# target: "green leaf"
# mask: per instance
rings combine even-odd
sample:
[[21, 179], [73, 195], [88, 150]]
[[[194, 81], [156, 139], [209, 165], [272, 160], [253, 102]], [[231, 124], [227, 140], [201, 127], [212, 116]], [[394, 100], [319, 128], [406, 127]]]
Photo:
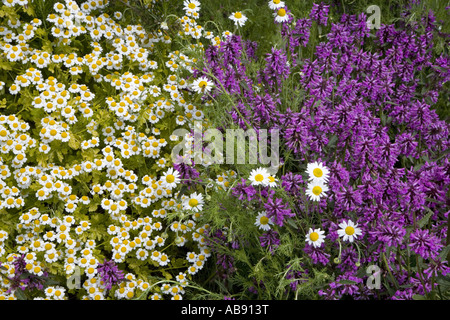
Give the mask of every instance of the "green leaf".
[[98, 206], [98, 204], [94, 203], [90, 203], [88, 209], [89, 212], [95, 212], [97, 210]]
[[173, 277], [171, 274], [165, 271], [162, 271], [163, 276], [167, 279], [165, 280], [171, 280]]
[[33, 6], [29, 5], [25, 5], [27, 6], [23, 6], [24, 10], [29, 16], [33, 17], [35, 16], [35, 12], [33, 8]]
[[288, 224], [294, 228], [294, 229], [298, 229], [298, 227], [295, 222], [294, 219], [288, 219], [286, 220], [287, 224]]
[[19, 299], [17, 300], [28, 300], [28, 299], [24, 291], [20, 289], [18, 289], [14, 292], [15, 296]]
[[56, 153], [60, 162], [63, 162], [64, 158], [64, 157], [63, 153], [59, 150], [58, 149]]
[[12, 68], [11, 63], [7, 62], [3, 61], [5, 60], [0, 60], [0, 69], [7, 70], [7, 71], [12, 70]]
[[423, 228], [428, 222], [430, 218], [434, 215], [434, 212], [429, 208], [425, 206], [424, 205], [425, 209], [429, 212], [420, 220], [419, 220], [417, 224], [419, 228]]
[[59, 280], [58, 282], [55, 277], [49, 277], [45, 279], [44, 285], [45, 287], [50, 286], [59, 285], [61, 284]]
[[338, 283], [346, 285], [350, 285], [357, 284], [357, 282], [350, 280], [340, 280]]
[[70, 134], [70, 139], [68, 143], [69, 147], [75, 150], [79, 149], [80, 148], [80, 144], [81, 144], [79, 140], [71, 133]]
[[420, 295], [416, 294], [412, 296], [413, 300], [426, 300], [425, 296]]
[[428, 197], [427, 196], [426, 201], [439, 204], [443, 204], [443, 203], [434, 199]]
[[365, 278], [367, 275], [366, 268], [362, 267], [363, 268], [359, 268], [356, 274], [357, 277], [360, 278]]
[[337, 141], [338, 141], [338, 137], [337, 135], [333, 135], [329, 140], [329, 141], [327, 145], [328, 148], [334, 147], [335, 146]]
[[447, 256], [450, 251], [450, 245], [447, 245], [442, 251], [439, 256], [442, 260], [446, 260], [447, 258]]

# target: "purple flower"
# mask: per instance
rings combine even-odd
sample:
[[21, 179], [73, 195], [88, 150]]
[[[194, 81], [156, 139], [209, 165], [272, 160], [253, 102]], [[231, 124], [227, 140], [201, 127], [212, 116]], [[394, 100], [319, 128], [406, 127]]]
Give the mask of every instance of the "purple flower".
[[29, 273], [26, 267], [27, 263], [25, 260], [25, 254], [15, 257], [15, 259], [12, 263], [14, 267], [14, 274], [13, 278], [8, 279], [11, 281], [11, 285], [7, 291], [7, 293], [13, 292], [18, 289], [25, 291], [25, 290], [29, 291], [35, 289], [40, 290], [44, 290], [44, 283], [49, 274], [45, 270], [42, 275], [43, 276], [39, 276]]
[[290, 69], [287, 61], [287, 57], [284, 52], [280, 49], [278, 50], [272, 47], [272, 52], [268, 54], [265, 60], [266, 61], [266, 65], [264, 69], [260, 75], [260, 82], [264, 82], [267, 83], [268, 87], [279, 88], [276, 92], [280, 92], [281, 88], [282, 80], [287, 79], [290, 73]]
[[253, 121], [259, 124], [269, 124], [273, 118], [277, 113], [276, 109], [275, 104], [272, 98], [269, 94], [264, 95], [266, 96], [257, 95], [254, 100], [253, 105]]
[[414, 253], [419, 254], [424, 260], [429, 258], [434, 259], [438, 256], [438, 252], [443, 246], [440, 241], [437, 237], [430, 233], [428, 229], [418, 229], [411, 233], [410, 239], [410, 243], [409, 245]]
[[401, 290], [397, 290], [391, 299], [394, 300], [413, 300], [413, 296], [415, 293], [412, 288], [406, 288], [408, 289]]
[[269, 230], [260, 237], [260, 243], [262, 247], [267, 247], [272, 255], [273, 253], [274, 255], [274, 250], [279, 246], [280, 242], [279, 235], [278, 237], [278, 232], [271, 230]]
[[104, 283], [104, 285], [107, 290], [111, 290], [112, 286], [117, 284], [124, 280], [124, 276], [123, 271], [118, 268], [114, 261], [110, 260], [108, 262], [105, 258], [103, 264], [99, 264], [97, 268], [100, 278]]
[[373, 235], [375, 235], [378, 240], [383, 242], [388, 247], [396, 247], [400, 246], [403, 242], [406, 231], [403, 227], [403, 223], [399, 222], [392, 221], [388, 219], [383, 219], [383, 222], [379, 223], [375, 231], [373, 231]]
[[431, 262], [428, 268], [424, 270], [424, 272], [427, 276], [429, 278], [434, 277], [432, 276], [436, 277], [440, 275], [445, 276], [450, 273], [450, 269], [447, 265], [449, 261], [445, 261], [437, 260]]
[[364, 281], [362, 279], [352, 275], [351, 273], [345, 273], [347, 274], [339, 275], [336, 279], [336, 281], [330, 283], [328, 288], [324, 290], [319, 290], [319, 296], [323, 297], [327, 300], [341, 300], [345, 295], [352, 296], [357, 300], [361, 293], [358, 284], [360, 284]]
[[288, 205], [282, 202], [284, 201], [280, 198], [276, 198], [274, 201], [273, 197], [268, 199], [267, 203], [264, 204], [264, 207], [267, 213], [267, 216], [272, 219], [274, 223], [281, 227], [283, 225], [285, 217], [293, 217], [295, 214], [291, 212], [291, 210], [288, 206]]
[[[304, 183], [303, 179], [301, 175], [292, 173], [293, 172], [288, 172], [288, 173], [282, 176], [281, 179], [284, 190], [294, 196], [297, 196], [299, 193], [302, 189], [302, 184]], [[295, 198], [298, 199], [297, 197]]]
[[180, 178], [184, 180], [186, 180], [182, 183], [190, 187], [196, 184], [196, 180], [200, 175], [200, 173], [194, 168], [195, 164], [193, 163], [190, 164], [183, 161], [175, 161], [173, 165], [174, 169], [178, 171], [180, 174]]
[[[308, 254], [314, 264], [316, 264], [320, 263], [325, 266], [329, 263], [329, 260], [330, 254], [326, 253], [323, 248], [317, 248], [308, 244], [306, 244], [303, 250], [306, 254]], [[324, 246], [323, 244], [322, 247]]]
[[[294, 27], [286, 32], [285, 38], [289, 39], [288, 40], [288, 46], [290, 53], [294, 53], [295, 49], [300, 46], [306, 47], [309, 41], [311, 25], [312, 25], [312, 19], [298, 19], [296, 22]], [[284, 24], [282, 28], [288, 28], [288, 24]]]
[[232, 190], [232, 195], [240, 200], [243, 200], [250, 201], [257, 198], [256, 196], [257, 192], [255, 188], [251, 185], [247, 185], [247, 181], [243, 178], [241, 178], [241, 182], [236, 185]]
[[[302, 283], [303, 282], [307, 282], [308, 277], [308, 273], [309, 273], [307, 269], [303, 271], [295, 271], [291, 269], [287, 272], [286, 277], [287, 280], [296, 279], [298, 280], [295, 280], [291, 281], [289, 285], [291, 290], [295, 292], [297, 289], [298, 285]], [[288, 265], [287, 267], [288, 269], [292, 266]]]
[[329, 5], [325, 5], [322, 1], [320, 4], [313, 3], [313, 7], [310, 13], [310, 17], [311, 19], [317, 21], [319, 24], [327, 26], [327, 21], [329, 10]]

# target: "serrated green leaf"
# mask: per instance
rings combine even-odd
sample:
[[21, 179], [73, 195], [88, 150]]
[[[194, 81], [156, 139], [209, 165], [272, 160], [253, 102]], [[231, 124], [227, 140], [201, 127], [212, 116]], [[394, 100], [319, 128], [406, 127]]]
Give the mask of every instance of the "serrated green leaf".
[[19, 289], [14, 292], [14, 293], [18, 300], [28, 300], [27, 296], [26, 295], [23, 291], [24, 290]]
[[434, 212], [429, 208], [425, 206], [424, 206], [425, 208], [428, 212], [422, 219], [417, 222], [417, 224], [419, 228], [423, 228], [428, 222], [430, 218], [434, 215]]
[[71, 133], [70, 134], [70, 138], [68, 143], [69, 147], [75, 150], [77, 150], [79, 149], [81, 144], [79, 140]]
[[337, 141], [338, 141], [338, 137], [337, 135], [333, 135], [329, 140], [327, 146], [329, 148], [333, 147], [335, 146]]
[[446, 260], [448, 255], [450, 251], [450, 245], [447, 245], [442, 251], [439, 256], [442, 260]]
[[35, 12], [33, 8], [33, 6], [29, 5], [25, 5], [27, 6], [23, 6], [24, 10], [28, 15], [33, 17], [35, 16]]

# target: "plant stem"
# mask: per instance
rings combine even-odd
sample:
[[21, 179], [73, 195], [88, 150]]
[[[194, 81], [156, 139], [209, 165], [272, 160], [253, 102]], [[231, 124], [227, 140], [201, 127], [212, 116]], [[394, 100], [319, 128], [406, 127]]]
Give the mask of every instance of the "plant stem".
[[387, 261], [385, 253], [383, 252], [382, 254], [383, 260], [385, 264], [392, 281], [393, 281], [394, 285], [397, 290], [399, 289], [398, 285], [394, 277], [388, 264], [388, 261]]

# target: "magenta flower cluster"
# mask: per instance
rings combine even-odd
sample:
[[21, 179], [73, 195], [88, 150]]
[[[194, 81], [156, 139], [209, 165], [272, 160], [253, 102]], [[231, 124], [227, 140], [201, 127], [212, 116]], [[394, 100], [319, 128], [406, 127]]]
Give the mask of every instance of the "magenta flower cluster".
[[[332, 269], [337, 278], [320, 289], [319, 294], [323, 299], [341, 299], [344, 295], [358, 299], [380, 298], [395, 299], [411, 299], [413, 295], [425, 295], [435, 287], [437, 277], [450, 272], [443, 250], [447, 245], [447, 230], [450, 208], [449, 188], [450, 184], [449, 124], [439, 118], [433, 107], [437, 102], [444, 83], [450, 80], [450, 57], [444, 54], [437, 56], [433, 52], [434, 39], [440, 35], [432, 11], [418, 24], [384, 25], [378, 30], [368, 29], [366, 15], [353, 16], [344, 14], [338, 22], [332, 24], [328, 18], [329, 8], [319, 3], [313, 7], [309, 16], [292, 23], [284, 23], [280, 30], [286, 46], [274, 48], [259, 61], [254, 53], [257, 45], [233, 34], [220, 47], [212, 46], [206, 49], [206, 69], [197, 72], [213, 75], [216, 80], [214, 95], [229, 94], [236, 102], [230, 116], [239, 127], [256, 129], [279, 128], [282, 143], [284, 166], [287, 170], [280, 177], [280, 186], [292, 201], [286, 201], [270, 188], [254, 187], [244, 180], [234, 186], [231, 194], [240, 200], [244, 207], [251, 203], [266, 211], [274, 222], [274, 229], [260, 235], [260, 244], [276, 255], [286, 221], [294, 216], [314, 222], [314, 227], [326, 230], [325, 242], [318, 248], [305, 244], [298, 253], [307, 257], [310, 266], [323, 266]], [[313, 161], [322, 162], [330, 171], [327, 196], [314, 203], [305, 196], [305, 167]], [[349, 219], [359, 224], [363, 235], [353, 243], [341, 243], [337, 232], [339, 223]], [[367, 275], [362, 269], [374, 264], [379, 266], [384, 285], [377, 291], [368, 289], [365, 283]], [[329, 32], [314, 45], [314, 56], [303, 56], [302, 52], [309, 46], [311, 29], [319, 25]], [[263, 65], [256, 75], [249, 70], [250, 63], [256, 61]]]

